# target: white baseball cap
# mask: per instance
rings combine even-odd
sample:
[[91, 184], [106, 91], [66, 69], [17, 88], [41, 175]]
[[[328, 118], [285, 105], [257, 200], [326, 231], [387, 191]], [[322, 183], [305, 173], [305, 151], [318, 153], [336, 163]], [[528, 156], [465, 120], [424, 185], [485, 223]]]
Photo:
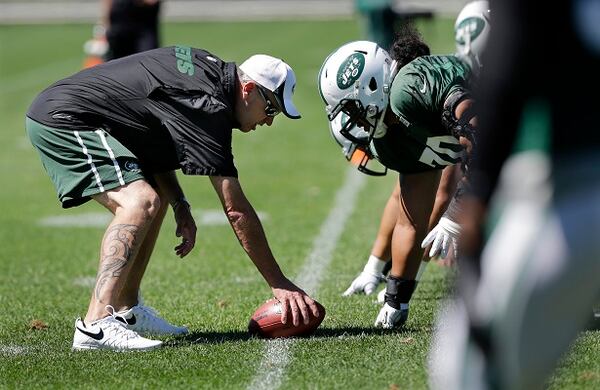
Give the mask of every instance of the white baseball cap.
[[242, 71], [252, 79], [275, 95], [278, 105], [282, 108], [282, 112], [288, 117], [292, 119], [298, 119], [301, 117], [294, 105], [292, 101], [292, 97], [296, 82], [296, 78], [294, 73], [290, 66], [280, 59], [268, 55], [258, 54], [250, 57], [239, 66]]

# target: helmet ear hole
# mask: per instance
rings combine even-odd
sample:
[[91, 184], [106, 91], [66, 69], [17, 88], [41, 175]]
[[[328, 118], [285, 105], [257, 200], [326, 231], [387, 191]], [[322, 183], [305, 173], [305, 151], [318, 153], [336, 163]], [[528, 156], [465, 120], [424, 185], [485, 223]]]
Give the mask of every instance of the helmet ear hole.
[[378, 86], [377, 83], [376, 79], [373, 76], [370, 80], [369, 85], [369, 89], [372, 91], [376, 91]]

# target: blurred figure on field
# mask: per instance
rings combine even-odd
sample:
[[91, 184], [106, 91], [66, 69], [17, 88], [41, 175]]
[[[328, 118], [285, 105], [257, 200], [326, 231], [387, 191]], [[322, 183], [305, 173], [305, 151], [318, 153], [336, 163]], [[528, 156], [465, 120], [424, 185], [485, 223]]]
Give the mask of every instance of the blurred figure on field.
[[106, 29], [106, 36], [109, 48], [106, 56], [106, 60], [120, 58], [132, 54], [156, 48], [160, 46], [159, 25], [160, 0], [103, 0], [104, 10], [104, 15], [103, 22]]
[[[445, 264], [453, 263], [456, 250], [455, 242], [461, 227], [442, 216], [450, 202], [456, 189], [456, 184], [461, 175], [457, 166], [452, 166], [444, 169], [436, 197], [436, 204], [430, 220], [430, 233], [424, 240], [423, 247], [432, 246], [422, 254], [423, 259], [415, 280], [419, 280], [426, 267], [429, 257], [439, 256]], [[348, 296], [355, 294], [372, 294], [380, 283], [385, 282], [385, 277], [391, 267], [391, 243], [399, 207], [398, 201], [401, 187], [397, 183], [383, 211], [379, 228], [368, 259], [363, 270], [352, 282], [343, 295]], [[467, 3], [457, 17], [454, 27], [456, 52], [457, 56], [467, 62], [474, 71], [472, 78], [476, 79], [479, 75], [482, 66], [480, 56], [485, 46], [490, 29], [489, 16], [489, 4], [487, 0], [478, 0]], [[397, 61], [399, 69], [411, 60], [411, 42], [396, 41], [390, 48], [391, 58]], [[383, 304], [385, 288], [378, 294], [377, 301]], [[433, 230], [442, 217], [444, 227], [440, 226]]]
[[389, 48], [393, 41], [395, 33], [395, 22], [396, 16], [392, 8], [394, 0], [354, 0], [355, 8], [361, 16], [361, 20], [366, 38], [370, 41], [374, 41], [384, 48]]
[[123, 57], [131, 54], [156, 48], [160, 46], [159, 16], [160, 12], [160, 0], [102, 0], [102, 15], [100, 23], [94, 27], [94, 37], [84, 45], [84, 50], [87, 55], [84, 67], [92, 66], [109, 60]]
[[[461, 221], [459, 296], [440, 313], [437, 334], [430, 353], [431, 361], [430, 378], [434, 389], [542, 389], [559, 359], [589, 320], [591, 309], [600, 291], [600, 129], [597, 118], [600, 59], [600, 0], [570, 0], [542, 7], [534, 0], [504, 0], [492, 3], [494, 28], [483, 61], [487, 65], [476, 94], [480, 121], [479, 144], [471, 164], [471, 187], [466, 196]], [[543, 114], [541, 122], [548, 129], [550, 140], [549, 154], [530, 152], [508, 160], [520, 122], [533, 109]], [[506, 205], [490, 237], [484, 237], [484, 224], [490, 220], [489, 205], [493, 194]], [[569, 55], [547, 56], [564, 43]], [[530, 22], [535, 19], [544, 21], [544, 27]]]

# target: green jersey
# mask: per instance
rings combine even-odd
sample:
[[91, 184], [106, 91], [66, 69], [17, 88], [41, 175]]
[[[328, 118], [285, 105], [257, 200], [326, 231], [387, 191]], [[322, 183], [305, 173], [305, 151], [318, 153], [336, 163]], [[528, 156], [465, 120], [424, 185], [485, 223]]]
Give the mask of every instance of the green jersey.
[[384, 136], [373, 139], [373, 148], [380, 162], [387, 167], [402, 173], [418, 173], [455, 164], [461, 160], [463, 149], [459, 142], [443, 124], [442, 114], [446, 100], [453, 93], [469, 90], [468, 82], [471, 72], [470, 67], [454, 56], [422, 56], [402, 67], [391, 84], [389, 107], [399, 120], [399, 124], [390, 126]]

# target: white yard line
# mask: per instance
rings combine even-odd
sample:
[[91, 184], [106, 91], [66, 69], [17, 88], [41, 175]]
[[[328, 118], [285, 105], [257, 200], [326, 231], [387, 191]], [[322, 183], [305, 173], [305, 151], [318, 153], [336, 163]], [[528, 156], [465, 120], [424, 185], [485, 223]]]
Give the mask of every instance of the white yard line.
[[[334, 207], [322, 225], [318, 236], [314, 239], [312, 249], [298, 275], [295, 279], [296, 283], [310, 295], [316, 294], [324, 273], [332, 259], [332, 254], [345, 227], [347, 220], [353, 212], [358, 194], [366, 182], [366, 177], [353, 168], [349, 168], [344, 184], [337, 192], [334, 203]], [[252, 390], [275, 390], [280, 387], [284, 379], [287, 366], [291, 359], [291, 349], [294, 339], [276, 339], [274, 340], [266, 340], [262, 359], [256, 374], [247, 389]]]
[[[112, 219], [112, 215], [108, 212], [86, 212], [88, 213], [68, 214], [61, 214], [44, 217], [38, 220], [37, 224], [41, 226], [64, 228], [81, 227], [89, 227], [106, 228]], [[193, 209], [192, 211], [196, 224], [204, 226], [228, 226], [229, 222], [226, 216], [221, 209]], [[263, 224], [271, 218], [267, 212], [257, 211], [257, 214]]]
[[30, 350], [30, 348], [25, 346], [13, 345], [0, 345], [0, 356], [5, 357], [12, 357], [19, 356], [27, 354]]

